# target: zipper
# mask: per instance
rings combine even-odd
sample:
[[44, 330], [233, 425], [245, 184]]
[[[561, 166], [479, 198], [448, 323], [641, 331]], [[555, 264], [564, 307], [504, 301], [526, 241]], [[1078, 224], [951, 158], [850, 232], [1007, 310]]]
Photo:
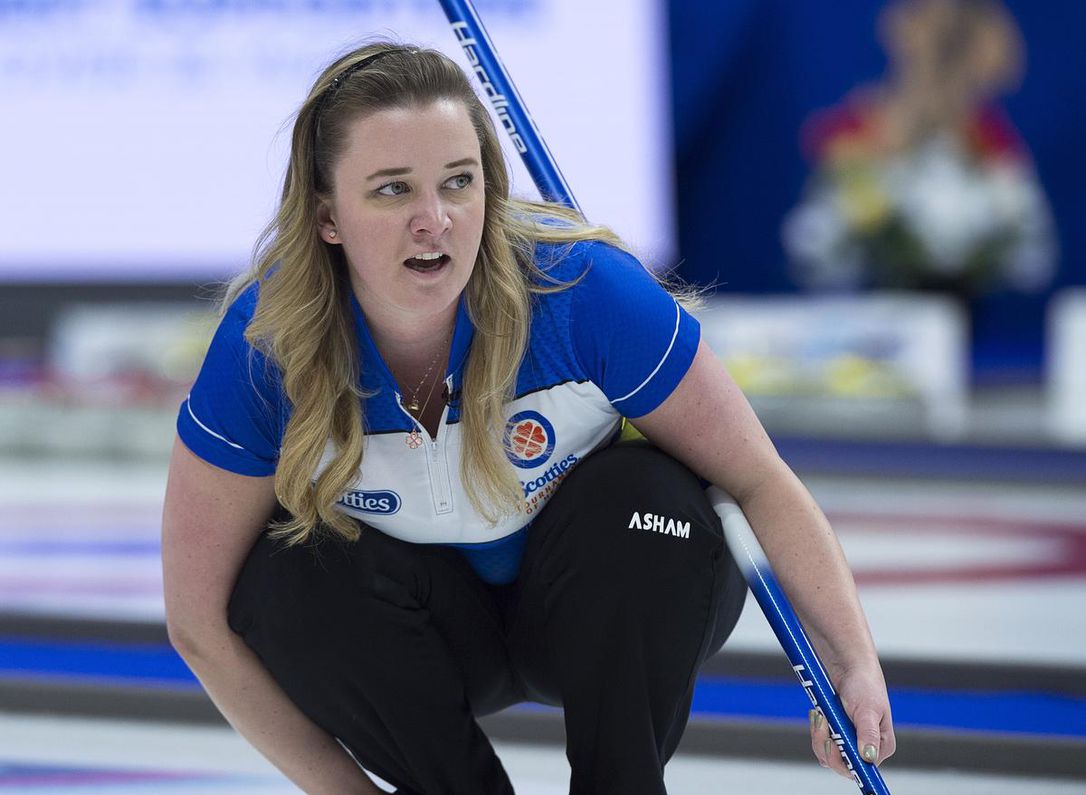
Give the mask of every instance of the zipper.
[[[439, 515], [452, 513], [453, 505], [446, 447], [447, 433], [443, 433], [447, 420], [449, 409], [448, 402], [444, 407], [435, 438], [431, 438], [428, 431], [421, 424], [403, 405], [400, 392], [395, 392], [397, 403], [403, 413], [410, 418], [413, 424], [424, 440], [422, 447], [425, 453], [431, 494], [435, 512]], [[445, 385], [451, 390], [452, 377], [446, 379]]]
[[453, 504], [446, 447], [448, 434], [443, 432], [449, 409], [449, 404], [445, 404], [436, 438], [428, 440], [428, 453], [431, 472], [431, 481], [435, 510], [439, 515], [453, 512]]

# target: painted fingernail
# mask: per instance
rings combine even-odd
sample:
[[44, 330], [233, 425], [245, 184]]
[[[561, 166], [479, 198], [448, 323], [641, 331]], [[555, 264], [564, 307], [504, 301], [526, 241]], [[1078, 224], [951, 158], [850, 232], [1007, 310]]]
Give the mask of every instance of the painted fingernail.
[[812, 709], [809, 712], [809, 722], [812, 728], [816, 727], [815, 726], [815, 722], [816, 710]]
[[815, 730], [819, 730], [822, 726], [823, 722], [823, 716], [820, 710], [816, 709], [813, 710], [814, 714], [814, 726]]
[[874, 764], [877, 759], [877, 749], [871, 744], [866, 744], [863, 749], [863, 757], [868, 762]]
[[833, 743], [831, 739], [827, 738], [824, 742], [824, 750], [828, 763], [832, 757], [831, 755], [832, 753]]

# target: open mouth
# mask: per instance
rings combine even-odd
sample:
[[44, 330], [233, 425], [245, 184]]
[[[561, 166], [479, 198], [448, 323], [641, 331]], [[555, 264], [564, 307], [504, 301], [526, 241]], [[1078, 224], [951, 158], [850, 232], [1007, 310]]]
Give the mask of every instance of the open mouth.
[[446, 254], [441, 254], [435, 257], [411, 257], [404, 261], [404, 264], [411, 269], [420, 272], [431, 272], [439, 269], [445, 265], [450, 261], [450, 257]]

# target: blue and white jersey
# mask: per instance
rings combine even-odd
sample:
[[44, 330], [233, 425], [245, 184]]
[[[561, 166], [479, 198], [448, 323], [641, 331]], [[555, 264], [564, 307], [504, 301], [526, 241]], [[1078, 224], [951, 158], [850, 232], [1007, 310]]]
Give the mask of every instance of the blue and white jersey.
[[[338, 503], [340, 510], [391, 536], [408, 542], [449, 544], [463, 550], [478, 573], [488, 582], [509, 582], [516, 577], [527, 526], [577, 463], [591, 452], [614, 441], [623, 416], [635, 418], [651, 412], [667, 398], [690, 367], [700, 338], [698, 325], [632, 256], [605, 243], [593, 241], [566, 245], [538, 244], [537, 263], [555, 280], [578, 283], [557, 292], [534, 295], [528, 348], [518, 374], [515, 398], [506, 404], [506, 432], [510, 458], [524, 490], [520, 510], [491, 525], [473, 509], [461, 478], [460, 401], [463, 374], [474, 331], [461, 298], [446, 375], [449, 399], [435, 440], [405, 410], [397, 384], [378, 351], [356, 299], [351, 300], [360, 357], [366, 431], [363, 459], [357, 478]], [[179, 437], [193, 453], [216, 466], [245, 476], [273, 475], [290, 410], [276, 365], [246, 342], [243, 335], [257, 304], [257, 284], [238, 297], [222, 320], [191, 393], [181, 407], [178, 422]]]

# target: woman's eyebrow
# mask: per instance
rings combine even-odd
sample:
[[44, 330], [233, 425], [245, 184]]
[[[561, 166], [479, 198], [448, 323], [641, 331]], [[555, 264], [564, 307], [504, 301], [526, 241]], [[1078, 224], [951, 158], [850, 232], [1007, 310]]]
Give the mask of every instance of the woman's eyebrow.
[[399, 167], [395, 168], [388, 168], [379, 170], [367, 176], [365, 179], [368, 180], [374, 179], [379, 177], [400, 176], [411, 173], [412, 169], [408, 167]]
[[[400, 176], [411, 173], [412, 169], [408, 167], [397, 167], [378, 170], [364, 178], [369, 180], [381, 177]], [[478, 160], [468, 157], [445, 164], [445, 169], [452, 169], [467, 165], [479, 166]]]

